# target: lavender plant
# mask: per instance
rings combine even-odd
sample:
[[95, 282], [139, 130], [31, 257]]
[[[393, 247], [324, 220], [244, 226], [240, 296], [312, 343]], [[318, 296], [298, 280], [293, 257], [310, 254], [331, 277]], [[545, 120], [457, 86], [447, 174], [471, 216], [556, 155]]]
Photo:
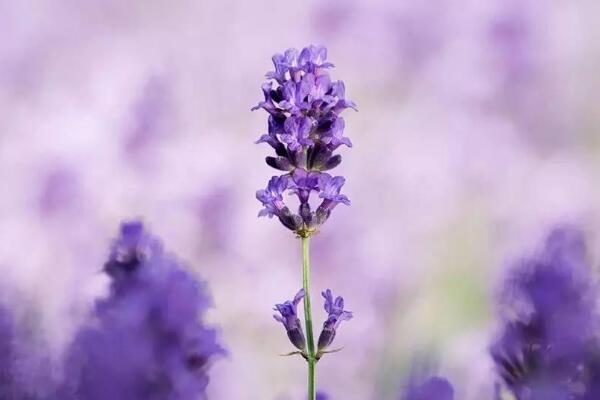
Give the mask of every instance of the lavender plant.
[[122, 223], [119, 237], [114, 242], [103, 271], [111, 278], [110, 296], [97, 302], [92, 318], [78, 333], [69, 350], [65, 369], [67, 379], [60, 390], [60, 399], [101, 400], [142, 400], [183, 400], [205, 398], [205, 388], [208, 382], [208, 369], [215, 357], [223, 352], [216, 339], [216, 331], [202, 323], [203, 314], [210, 304], [205, 285], [194, 279], [173, 256], [165, 252], [159, 240], [146, 232], [140, 222]]
[[[302, 289], [291, 300], [275, 306], [275, 319], [283, 324], [290, 340], [297, 350], [293, 353], [301, 354], [308, 363], [308, 399], [314, 400], [316, 395], [315, 374], [316, 362], [329, 350], [341, 322], [352, 318], [352, 313], [344, 309], [344, 301], [342, 297], [335, 298], [329, 289], [323, 292], [325, 310], [328, 314], [316, 346], [313, 333], [310, 286], [309, 240], [327, 220], [338, 203], [350, 205], [349, 198], [340, 193], [346, 179], [341, 176], [333, 176], [326, 172], [338, 166], [341, 161], [341, 155], [333, 153], [342, 145], [352, 147], [351, 141], [344, 135], [345, 122], [340, 115], [347, 108], [357, 109], [353, 102], [345, 98], [345, 87], [343, 81], [333, 81], [327, 71], [334, 65], [327, 61], [326, 47], [310, 45], [301, 51], [292, 48], [272, 57], [275, 70], [266, 74], [268, 81], [261, 86], [265, 98], [253, 110], [261, 108], [268, 112], [268, 132], [260, 137], [257, 143], [266, 143], [274, 149], [276, 155], [266, 157], [266, 164], [282, 172], [281, 176], [272, 176], [265, 189], [257, 191], [256, 197], [265, 207], [259, 212], [259, 216], [277, 217], [285, 227], [295, 233], [302, 243]], [[295, 195], [299, 202], [298, 211], [294, 213], [284, 200], [284, 194]], [[299, 301], [303, 301], [304, 309], [305, 334], [296, 311]], [[320, 204], [314, 203], [315, 194]]]
[[502, 386], [518, 400], [590, 400], [600, 398], [600, 344], [597, 333], [600, 320], [597, 311], [598, 291], [594, 284], [588, 263], [582, 233], [573, 228], [561, 228], [553, 231], [548, 237], [543, 249], [540, 253], [521, 262], [507, 281], [503, 294], [505, 300], [502, 305], [503, 325], [501, 333], [491, 347], [491, 352]]

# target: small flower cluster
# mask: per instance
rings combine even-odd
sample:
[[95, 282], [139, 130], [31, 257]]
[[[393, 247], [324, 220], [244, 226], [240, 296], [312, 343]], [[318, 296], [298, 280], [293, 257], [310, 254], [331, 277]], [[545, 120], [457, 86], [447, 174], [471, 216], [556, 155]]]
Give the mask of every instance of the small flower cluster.
[[[268, 133], [259, 138], [258, 143], [267, 143], [275, 150], [276, 156], [266, 157], [266, 164], [286, 173], [280, 176], [273, 176], [265, 189], [257, 191], [256, 198], [265, 206], [258, 216], [278, 217], [284, 226], [303, 237], [308, 237], [326, 221], [337, 204], [350, 205], [349, 199], [340, 192], [346, 180], [341, 176], [333, 176], [325, 172], [341, 164], [341, 155], [332, 153], [342, 145], [352, 147], [350, 140], [343, 135], [345, 124], [339, 113], [348, 108], [356, 109], [353, 102], [345, 99], [345, 87], [343, 81], [332, 81], [326, 70], [334, 65], [326, 61], [327, 51], [325, 47], [311, 45], [300, 52], [295, 49], [289, 49], [283, 54], [272, 56], [275, 70], [266, 74], [269, 81], [261, 86], [265, 97], [253, 110], [261, 108], [268, 112]], [[296, 194], [300, 203], [297, 215], [284, 204], [283, 193]], [[322, 201], [315, 211], [310, 208], [309, 199], [312, 192], [316, 192]]]
[[[328, 289], [321, 293], [325, 300], [324, 308], [328, 315], [318, 339], [317, 354], [317, 359], [327, 352], [327, 348], [331, 345], [336, 335], [337, 329], [342, 321], [351, 319], [353, 315], [350, 311], [344, 310], [344, 299], [340, 296], [334, 299], [331, 290]], [[302, 355], [306, 357], [306, 344], [305, 337], [300, 320], [297, 315], [297, 306], [304, 297], [304, 291], [302, 288], [295, 296], [293, 300], [288, 300], [281, 304], [276, 304], [274, 308], [279, 314], [274, 315], [275, 320], [283, 324], [291, 343], [299, 350]]]
[[139, 222], [123, 223], [118, 239], [114, 241], [109, 258], [105, 265], [105, 271], [112, 279], [110, 296], [97, 303], [92, 320], [79, 331], [68, 353], [66, 371], [69, 379], [61, 389], [60, 399], [129, 399], [190, 399], [202, 396], [208, 381], [207, 372], [212, 360], [223, 351], [216, 341], [216, 332], [203, 324], [201, 316], [211, 304], [204, 285], [200, 284], [184, 269], [174, 257], [164, 252], [158, 239], [148, 234]]
[[596, 307], [598, 293], [594, 286], [587, 261], [583, 237], [579, 231], [571, 228], [560, 228], [550, 234], [541, 253], [523, 262], [508, 281], [505, 294], [511, 304], [504, 305], [512, 315], [505, 319], [501, 334], [490, 350], [503, 386], [519, 400], [590, 400], [600, 398], [600, 344], [596, 333], [599, 320]]

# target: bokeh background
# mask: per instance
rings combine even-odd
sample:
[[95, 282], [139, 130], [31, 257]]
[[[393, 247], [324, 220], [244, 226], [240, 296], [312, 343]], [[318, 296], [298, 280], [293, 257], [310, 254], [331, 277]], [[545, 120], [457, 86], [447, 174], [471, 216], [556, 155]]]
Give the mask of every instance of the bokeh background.
[[[266, 114], [249, 110], [262, 98], [260, 87], [273, 53], [314, 43], [328, 46], [334, 77], [345, 81], [348, 97], [358, 103], [359, 112], [346, 111], [346, 132], [355, 147], [343, 150], [344, 161], [336, 171], [348, 177], [345, 189], [353, 206], [340, 206], [313, 242], [313, 295], [328, 287], [343, 295], [356, 318], [341, 326], [336, 342], [344, 351], [323, 359], [318, 366], [319, 387], [338, 399], [394, 399], [412, 361], [417, 358], [453, 381], [459, 400], [490, 398], [494, 380], [486, 349], [495, 331], [494, 296], [510, 261], [533, 248], [551, 225], [568, 222], [582, 225], [594, 244], [600, 220], [600, 30], [597, 21], [600, 5], [596, 0], [561, 1], [499, 0], [189, 1], [1, 0], [0, 9], [0, 299], [15, 303], [22, 314], [34, 312], [38, 336], [57, 359], [92, 303], [108, 289], [101, 268], [120, 220], [139, 217], [201, 278], [209, 281], [215, 304], [209, 319], [218, 326], [230, 356], [215, 364], [209, 389], [210, 399], [281, 400], [304, 398], [306, 365], [299, 359], [278, 357], [290, 349], [282, 328], [272, 318], [272, 304], [291, 297], [300, 286], [300, 242], [274, 220], [255, 218], [260, 206], [253, 195], [274, 173], [262, 160], [271, 150], [253, 143], [266, 129]], [[317, 322], [325, 315], [317, 298]]]

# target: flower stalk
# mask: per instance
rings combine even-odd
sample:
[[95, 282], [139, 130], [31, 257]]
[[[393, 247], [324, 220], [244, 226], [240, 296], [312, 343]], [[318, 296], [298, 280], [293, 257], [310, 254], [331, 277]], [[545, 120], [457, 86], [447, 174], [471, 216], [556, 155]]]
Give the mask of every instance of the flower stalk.
[[[326, 173], [341, 163], [341, 155], [334, 153], [342, 146], [352, 147], [352, 143], [344, 134], [345, 123], [340, 114], [348, 108], [357, 110], [355, 104], [345, 98], [345, 87], [343, 81], [332, 81], [327, 70], [334, 66], [327, 61], [327, 50], [321, 46], [309, 46], [300, 51], [290, 48], [284, 53], [273, 56], [274, 70], [266, 74], [268, 81], [262, 87], [265, 99], [252, 109], [263, 108], [268, 114], [268, 132], [260, 137], [257, 143], [267, 143], [275, 152], [275, 156], [266, 156], [266, 163], [283, 174], [271, 177], [266, 188], [256, 191], [256, 197], [264, 208], [259, 212], [259, 216], [277, 217], [282, 225], [294, 233], [302, 241], [302, 287], [292, 299], [275, 305], [273, 318], [282, 324], [291, 343], [297, 350], [286, 355], [301, 355], [308, 363], [308, 400], [316, 400], [316, 364], [322, 355], [340, 350], [327, 350], [335, 338], [336, 331], [342, 321], [352, 318], [352, 313], [344, 309], [344, 302], [341, 296], [334, 298], [330, 289], [321, 292], [325, 300], [324, 308], [328, 315], [316, 343], [313, 328], [310, 288], [309, 242], [311, 237], [322, 227], [338, 204], [350, 205], [350, 199], [340, 191], [345, 183], [344, 176], [334, 176]], [[285, 195], [296, 195], [299, 202], [297, 211], [287, 206]], [[296, 310], [301, 300], [304, 307], [304, 330]]]

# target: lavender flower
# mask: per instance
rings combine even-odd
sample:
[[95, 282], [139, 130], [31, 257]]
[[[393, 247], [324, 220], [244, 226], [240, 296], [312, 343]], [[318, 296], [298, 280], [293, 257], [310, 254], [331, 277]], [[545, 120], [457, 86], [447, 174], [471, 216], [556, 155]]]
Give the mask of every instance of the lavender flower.
[[132, 400], [139, 399], [180, 399], [203, 398], [208, 379], [208, 369], [214, 357], [224, 351], [216, 342], [216, 332], [204, 325], [201, 318], [210, 303], [204, 284], [198, 282], [182, 268], [174, 257], [164, 252], [159, 240], [147, 233], [139, 221], [122, 224], [119, 238], [114, 241], [105, 270], [112, 280], [110, 296], [97, 303], [92, 320], [79, 331], [69, 350], [66, 367], [68, 379], [61, 389], [60, 398], [89, 400], [100, 399]]
[[573, 228], [559, 228], [550, 234], [541, 253], [523, 262], [508, 282], [506, 291], [509, 301], [503, 306], [517, 316], [505, 319], [502, 334], [491, 347], [491, 354], [495, 362], [500, 377], [505, 386], [520, 400], [563, 399], [586, 399], [594, 388], [594, 369], [600, 353], [596, 334], [599, 322], [596, 308], [597, 292], [593, 285], [585, 255], [585, 247], [582, 234]]
[[[323, 172], [334, 168], [341, 163], [341, 155], [332, 153], [342, 145], [352, 147], [349, 139], [343, 135], [345, 124], [339, 113], [348, 108], [356, 109], [353, 102], [345, 99], [345, 87], [343, 81], [332, 81], [326, 70], [334, 65], [326, 61], [327, 51], [324, 47], [311, 45], [300, 52], [295, 49], [289, 49], [284, 53], [273, 56], [274, 71], [267, 73], [268, 81], [262, 87], [265, 99], [252, 109], [262, 108], [269, 113], [268, 133], [260, 137], [257, 143], [267, 143], [275, 150], [276, 156], [266, 157], [266, 163], [273, 168], [287, 172], [280, 179], [272, 178], [267, 189], [256, 192], [256, 197], [265, 207], [258, 216], [277, 216], [284, 225], [302, 237], [309, 237], [326, 221], [336, 204], [341, 203], [349, 206], [350, 200], [339, 192], [345, 181], [341, 176], [333, 178]], [[297, 195], [300, 201], [298, 213], [294, 214], [284, 205], [283, 196], [285, 192]], [[323, 200], [315, 212], [308, 203], [312, 192], [318, 193]]]
[[292, 301], [285, 301], [284, 303], [275, 305], [274, 310], [278, 311], [280, 315], [275, 314], [274, 316], [275, 320], [282, 323], [286, 330], [289, 340], [295, 347], [304, 352], [306, 347], [306, 343], [300, 320], [297, 316], [297, 306], [304, 297], [304, 291], [302, 288], [295, 296]]
[[324, 324], [318, 340], [318, 351], [321, 352], [325, 350], [333, 341], [335, 337], [337, 329], [341, 323], [343, 321], [351, 319], [353, 315], [352, 312], [344, 310], [344, 299], [340, 296], [334, 299], [331, 290], [327, 289], [322, 295], [325, 299], [324, 307], [326, 312], [328, 313], [328, 317]]

